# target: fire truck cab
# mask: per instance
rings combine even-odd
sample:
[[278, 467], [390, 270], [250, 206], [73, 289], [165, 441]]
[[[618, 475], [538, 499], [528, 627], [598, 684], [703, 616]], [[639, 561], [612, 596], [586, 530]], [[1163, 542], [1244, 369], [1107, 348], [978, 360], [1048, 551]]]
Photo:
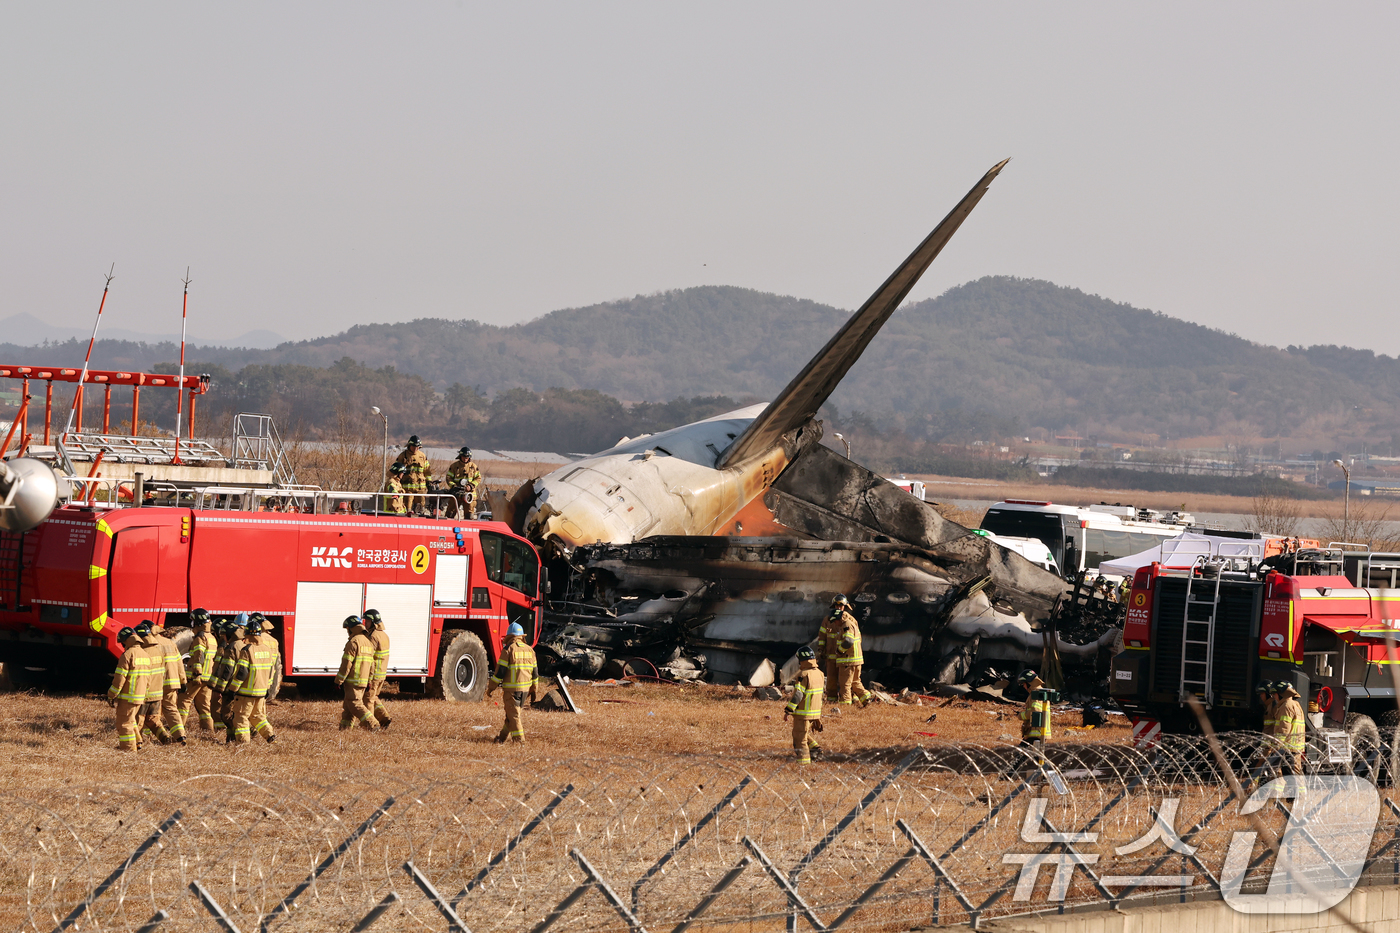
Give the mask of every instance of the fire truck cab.
[[0, 657], [18, 687], [48, 677], [63, 678], [110, 671], [121, 650], [114, 639], [120, 627], [162, 617], [168, 626], [185, 626], [190, 609], [202, 606], [217, 618], [259, 610], [271, 621], [282, 652], [282, 676], [328, 678], [337, 673], [345, 640], [343, 618], [373, 608], [382, 614], [391, 642], [388, 676], [450, 700], [479, 700], [509, 624], [519, 621], [532, 643], [538, 638], [542, 579], [540, 560], [533, 546], [501, 524], [374, 514], [280, 512], [133, 505], [115, 508], [98, 505], [65, 505], [32, 531], [0, 534]]
[[1199, 726], [1187, 703], [1194, 696], [1205, 708], [1214, 729], [1261, 729], [1263, 710], [1254, 688], [1261, 682], [1286, 681], [1296, 688], [1304, 704], [1313, 701], [1320, 713], [1309, 718], [1309, 732], [1344, 732], [1349, 738], [1350, 754], [1373, 778], [1382, 771], [1400, 779], [1400, 712], [1397, 708], [1395, 638], [1400, 621], [1400, 590], [1394, 587], [1400, 555], [1357, 553], [1332, 547], [1299, 549], [1240, 566], [1238, 562], [1201, 557], [1188, 567], [1145, 566], [1136, 571], [1128, 599], [1121, 652], [1111, 660], [1110, 694], [1137, 722], [1148, 722], [1169, 733], [1194, 731]]

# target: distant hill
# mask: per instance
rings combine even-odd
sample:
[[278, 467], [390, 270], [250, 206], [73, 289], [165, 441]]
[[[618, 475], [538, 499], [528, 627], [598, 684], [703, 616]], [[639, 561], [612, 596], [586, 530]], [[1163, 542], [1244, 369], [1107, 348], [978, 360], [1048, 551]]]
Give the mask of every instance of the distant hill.
[[[903, 309], [891, 319], [832, 399], [846, 417], [857, 411], [917, 438], [961, 440], [1040, 428], [1136, 438], [1140, 434], [1290, 437], [1308, 432], [1389, 441], [1400, 431], [1400, 360], [1335, 346], [1282, 349], [1042, 281], [989, 276]], [[683, 396], [771, 397], [836, 330], [849, 312], [809, 301], [738, 288], [706, 286], [563, 310], [511, 328], [438, 319], [353, 327], [342, 334], [260, 350], [200, 347], [189, 358], [234, 373], [248, 365], [329, 367], [347, 357], [373, 369], [420, 376], [441, 392], [456, 382], [492, 397], [516, 387], [596, 390], [627, 402], [671, 400]], [[99, 365], [149, 365], [174, 358], [172, 347], [113, 342], [98, 348]], [[76, 341], [39, 350], [0, 346], [0, 360], [80, 361], [85, 344]]]

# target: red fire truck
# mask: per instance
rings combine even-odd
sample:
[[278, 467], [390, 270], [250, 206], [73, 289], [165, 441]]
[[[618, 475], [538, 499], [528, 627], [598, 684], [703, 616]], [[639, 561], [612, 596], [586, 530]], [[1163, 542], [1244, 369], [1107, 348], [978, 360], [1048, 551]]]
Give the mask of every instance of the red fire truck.
[[1132, 582], [1123, 634], [1123, 650], [1112, 659], [1110, 694], [1133, 718], [1135, 735], [1190, 732], [1199, 726], [1186, 701], [1194, 695], [1206, 708], [1214, 729], [1261, 729], [1262, 709], [1254, 688], [1263, 681], [1285, 681], [1294, 685], [1305, 702], [1315, 699], [1322, 714], [1309, 720], [1309, 731], [1335, 756], [1339, 745], [1358, 773], [1400, 779], [1400, 716], [1394, 675], [1400, 654], [1387, 644], [1400, 636], [1399, 554], [1382, 554], [1331, 547], [1302, 549], [1270, 557], [1257, 564], [1201, 557], [1191, 567], [1169, 568], [1155, 563], [1139, 569]]
[[336, 512], [333, 493], [290, 492], [283, 502], [304, 495], [308, 512], [258, 512], [256, 503], [275, 502], [277, 490], [243, 491], [242, 495], [199, 495], [198, 507], [144, 506], [140, 495], [124, 507], [67, 504], [32, 531], [0, 534], [0, 658], [17, 687], [45, 678], [68, 684], [87, 674], [110, 670], [121, 650], [114, 638], [120, 627], [160, 617], [170, 626], [185, 625], [190, 609], [203, 606], [218, 618], [258, 610], [270, 619], [282, 650], [282, 674], [289, 678], [330, 677], [337, 671], [345, 639], [342, 619], [374, 607], [383, 615], [392, 646], [388, 672], [404, 685], [452, 700], [479, 700], [509, 623], [520, 622], [532, 642], [539, 636], [541, 565], [534, 547], [503, 524]]

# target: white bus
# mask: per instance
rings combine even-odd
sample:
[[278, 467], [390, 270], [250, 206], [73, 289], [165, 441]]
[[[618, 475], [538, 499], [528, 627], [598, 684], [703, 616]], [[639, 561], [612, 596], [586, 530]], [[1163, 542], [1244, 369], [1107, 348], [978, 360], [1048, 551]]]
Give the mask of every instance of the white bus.
[[1101, 563], [1145, 551], [1159, 545], [1163, 539], [1177, 537], [1191, 529], [1193, 518], [1189, 513], [1175, 512], [1164, 515], [1155, 511], [1131, 506], [1102, 504], [1085, 507], [1059, 505], [1046, 501], [1011, 499], [997, 503], [988, 509], [981, 524], [982, 529], [996, 536], [1037, 538], [1048, 548], [1057, 566], [1068, 576], [1084, 570], [1096, 571]]

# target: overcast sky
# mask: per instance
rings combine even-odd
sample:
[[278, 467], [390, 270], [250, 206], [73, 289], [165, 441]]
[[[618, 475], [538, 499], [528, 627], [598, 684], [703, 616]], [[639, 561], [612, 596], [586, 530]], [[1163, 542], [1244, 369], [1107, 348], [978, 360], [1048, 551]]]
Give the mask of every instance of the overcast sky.
[[1395, 314], [1400, 88], [1394, 56], [1400, 9], [1396, 4], [584, 4], [4, 4], [0, 17], [0, 318], [25, 311], [60, 325], [90, 327], [109, 262], [117, 271], [103, 325], [166, 333], [179, 329], [180, 277], [192, 266], [191, 330], [217, 339], [264, 327], [299, 340], [358, 324], [430, 316], [513, 323], [566, 307], [698, 284], [733, 284], [856, 308], [986, 169], [1008, 155], [1013, 160], [910, 298], [921, 299], [987, 273], [1041, 278], [1272, 343], [1343, 343], [1400, 355], [1400, 315]]

